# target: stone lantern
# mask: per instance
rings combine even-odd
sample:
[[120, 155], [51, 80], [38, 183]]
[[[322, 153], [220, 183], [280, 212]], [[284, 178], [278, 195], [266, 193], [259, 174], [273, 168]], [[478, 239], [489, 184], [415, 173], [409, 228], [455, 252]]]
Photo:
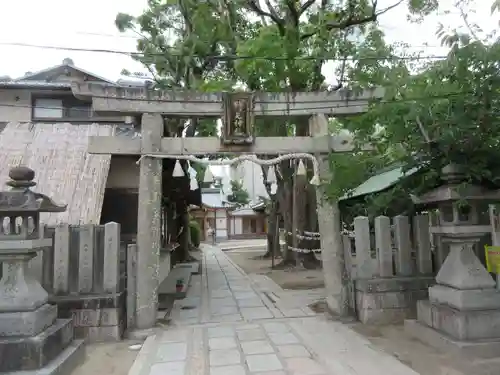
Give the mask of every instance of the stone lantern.
[[467, 183], [459, 165], [450, 164], [442, 169], [443, 185], [419, 197], [412, 196], [415, 205], [439, 209], [438, 222], [430, 228], [432, 232], [441, 236], [443, 242], [449, 244], [450, 250], [436, 277], [436, 285], [429, 288], [429, 300], [417, 302], [417, 321], [405, 321], [405, 327], [414, 335], [432, 346], [481, 356], [497, 355], [500, 350], [500, 292], [496, 288], [496, 283], [476, 255], [474, 249], [484, 235], [491, 232], [491, 226], [482, 224], [487, 214], [487, 204], [500, 201], [500, 191], [488, 189], [480, 185]]
[[[11, 189], [0, 193], [0, 256], [0, 260], [4, 266], [0, 283], [0, 373], [4, 372], [31, 371], [35, 372], [49, 365], [58, 358], [60, 363], [66, 359], [72, 357], [75, 350], [68, 349], [73, 340], [73, 327], [71, 319], [57, 319], [57, 306], [48, 304], [48, 294], [37, 280], [26, 274], [26, 269], [30, 260], [37, 255], [38, 251], [50, 248], [53, 240], [45, 237], [44, 227], [40, 223], [40, 212], [64, 212], [67, 207], [55, 204], [50, 198], [42, 194], [31, 191], [30, 188], [37, 184], [33, 181], [35, 172], [27, 167], [15, 167], [10, 170], [8, 185]], [[8, 219], [8, 224], [4, 222]]]

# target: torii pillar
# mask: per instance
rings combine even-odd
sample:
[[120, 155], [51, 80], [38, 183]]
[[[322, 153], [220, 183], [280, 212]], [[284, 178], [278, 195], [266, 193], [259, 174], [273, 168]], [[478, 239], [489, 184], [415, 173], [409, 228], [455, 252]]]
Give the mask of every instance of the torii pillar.
[[[156, 322], [158, 298], [157, 293], [159, 282], [159, 269], [161, 238], [161, 210], [162, 188], [162, 159], [144, 156], [140, 161], [140, 170], [138, 200], [137, 257], [137, 284], [136, 307], [136, 328], [140, 330], [154, 327]], [[141, 128], [141, 155], [161, 151], [161, 142], [163, 130], [163, 122], [161, 114], [154, 114], [144, 113], [142, 117]]]
[[[339, 316], [344, 317], [349, 314], [348, 282], [343, 249], [341, 233], [341, 222], [338, 202], [333, 202], [326, 199], [324, 186], [320, 185], [316, 189], [318, 221], [320, 236], [322, 263], [327, 306], [330, 311]], [[328, 120], [324, 114], [316, 114], [310, 118], [309, 122], [310, 132], [311, 136], [318, 140], [329, 134], [328, 125]], [[329, 167], [328, 154], [315, 153], [319, 166], [320, 180], [332, 180], [333, 174]]]

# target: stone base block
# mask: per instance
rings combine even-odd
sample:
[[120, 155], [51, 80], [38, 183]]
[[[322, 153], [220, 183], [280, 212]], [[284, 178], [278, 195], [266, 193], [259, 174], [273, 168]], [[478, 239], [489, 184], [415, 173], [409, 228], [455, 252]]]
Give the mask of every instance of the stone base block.
[[72, 299], [65, 297], [60, 297], [57, 301], [59, 308], [58, 318], [72, 318], [74, 323], [74, 328], [75, 338], [84, 339], [89, 342], [95, 342], [114, 341], [121, 340], [125, 326], [125, 293], [121, 293], [118, 295], [101, 295], [72, 297]]
[[404, 322], [405, 319], [413, 318], [417, 316], [414, 310], [401, 308], [402, 309], [368, 309], [358, 310], [358, 320], [364, 324], [373, 325], [381, 325], [398, 324]]
[[59, 314], [66, 310], [88, 310], [107, 309], [123, 307], [125, 306], [125, 300], [126, 294], [124, 292], [113, 294], [82, 295], [55, 296], [50, 296], [49, 301], [53, 304], [57, 304], [59, 309]]
[[429, 299], [431, 303], [447, 305], [462, 311], [469, 310], [485, 310], [496, 309], [500, 310], [500, 291], [493, 289], [461, 290], [442, 285], [433, 285], [429, 290]]
[[489, 340], [463, 341], [454, 339], [445, 334], [439, 332], [416, 320], [404, 320], [405, 331], [412, 336], [426, 344], [441, 351], [456, 355], [460, 357], [493, 358], [498, 357], [500, 350], [500, 340]]
[[0, 338], [0, 373], [40, 369], [56, 358], [63, 350], [67, 348], [73, 339], [73, 325], [71, 319], [58, 319], [55, 323], [44, 331], [35, 336], [29, 337], [20, 337]]
[[483, 310], [461, 311], [445, 305], [437, 304], [433, 304], [426, 300], [424, 301], [418, 301], [417, 310], [418, 321], [442, 333], [444, 333], [456, 340], [471, 341], [485, 339], [500, 339], [500, 310]]
[[125, 323], [123, 320], [122, 324], [114, 326], [83, 327], [74, 327], [74, 333], [76, 338], [83, 339], [88, 342], [101, 342], [118, 341], [122, 340], [124, 334], [125, 328]]
[[64, 351], [53, 360], [45, 366], [39, 369], [19, 372], [11, 372], [5, 373], [2, 375], [70, 375], [74, 369], [84, 362], [85, 358], [85, 348], [83, 340], [74, 340]]
[[46, 329], [54, 323], [57, 317], [57, 306], [46, 304], [33, 311], [19, 312], [12, 312], [0, 313], [0, 337], [11, 336], [35, 336]]
[[370, 292], [356, 291], [356, 309], [360, 321], [365, 324], [374, 324], [379, 325], [401, 323], [406, 319], [412, 318], [416, 317], [416, 304], [418, 300], [427, 299], [427, 289], [419, 290], [390, 291], [382, 292]]
[[426, 290], [431, 286], [435, 284], [435, 280], [433, 276], [422, 276], [418, 277], [395, 277], [389, 278], [367, 279], [360, 279], [356, 280], [355, 285], [356, 290], [368, 293], [395, 292], [418, 290]]
[[125, 317], [125, 312], [123, 308], [111, 308], [107, 309], [100, 309], [64, 310], [59, 313], [59, 318], [73, 318], [74, 327], [86, 327], [117, 326], [121, 324]]

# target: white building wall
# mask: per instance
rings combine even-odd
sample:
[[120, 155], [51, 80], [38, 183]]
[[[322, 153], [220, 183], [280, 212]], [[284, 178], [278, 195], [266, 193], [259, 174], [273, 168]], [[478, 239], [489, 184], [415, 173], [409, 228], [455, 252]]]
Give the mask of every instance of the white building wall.
[[237, 217], [229, 217], [230, 223], [230, 233], [233, 237], [235, 235], [239, 235], [243, 234], [242, 223], [242, 219], [243, 218], [235, 216]]
[[248, 192], [251, 203], [257, 203], [260, 196], [268, 197], [263, 180], [263, 175], [262, 171], [261, 166], [250, 161], [244, 161], [239, 165], [230, 169], [230, 180], [241, 180], [243, 185], [244, 189]]
[[1, 89], [0, 92], [0, 122], [31, 122], [31, 92], [28, 90]]
[[[32, 118], [32, 96], [38, 94], [48, 95], [52, 94], [59, 95], [63, 94], [72, 95], [70, 88], [64, 91], [58, 90], [53, 91], [41, 88], [37, 89], [23, 88], [25, 89], [13, 89], [5, 88], [0, 90], [0, 122], [31, 122]], [[65, 74], [61, 74], [55, 77], [51, 77], [51, 82], [65, 82], [69, 81], [82, 82], [86, 82], [86, 74], [78, 71], [72, 71], [70, 76], [66, 76]], [[103, 121], [104, 118], [110, 121], [123, 122], [125, 117], [119, 116], [97, 116], [93, 118], [96, 122]]]
[[[227, 239], [228, 237], [227, 226], [227, 214], [225, 209], [218, 209], [214, 211], [209, 211], [207, 214], [207, 218], [213, 218], [215, 219], [216, 227], [216, 237], [219, 238]], [[207, 225], [205, 236], [206, 234], [206, 238], [210, 238], [208, 234], [208, 227]]]

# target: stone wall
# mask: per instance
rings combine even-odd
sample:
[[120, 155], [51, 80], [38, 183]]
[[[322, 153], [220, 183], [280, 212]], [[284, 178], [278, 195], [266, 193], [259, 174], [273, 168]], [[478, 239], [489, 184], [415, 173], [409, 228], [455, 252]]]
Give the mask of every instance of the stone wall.
[[75, 336], [90, 341], [99, 341], [120, 340], [126, 327], [126, 250], [120, 243], [120, 225], [112, 222], [104, 225], [89, 225], [75, 226], [61, 225], [49, 230], [54, 240], [52, 249], [45, 251], [32, 260], [30, 266], [30, 272], [33, 277], [37, 277], [50, 295], [49, 302], [57, 304], [59, 318], [73, 318]]
[[429, 219], [426, 215], [420, 215], [413, 218], [412, 224], [407, 216], [397, 216], [392, 219], [383, 215], [375, 218], [372, 231], [368, 217], [357, 217], [354, 221], [354, 238], [344, 235], [344, 242], [346, 266], [350, 274], [352, 292], [351, 305], [355, 310], [360, 321], [366, 324], [382, 324], [401, 323], [406, 319], [416, 316], [416, 301], [428, 298], [428, 287], [434, 283], [431, 246], [430, 240]]

